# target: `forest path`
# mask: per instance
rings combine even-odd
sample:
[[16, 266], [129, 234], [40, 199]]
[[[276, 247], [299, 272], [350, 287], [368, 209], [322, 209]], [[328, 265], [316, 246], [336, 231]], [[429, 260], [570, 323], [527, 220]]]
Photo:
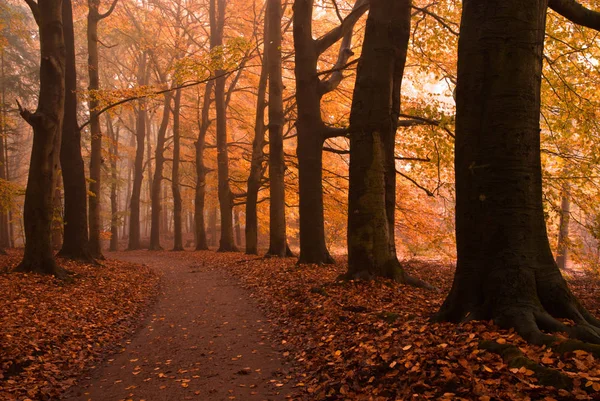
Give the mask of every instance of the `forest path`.
[[270, 326], [249, 293], [223, 270], [214, 265], [214, 253], [190, 253], [135, 251], [106, 254], [111, 258], [148, 265], [162, 276], [159, 297], [139, 331], [114, 355], [89, 372], [80, 382], [66, 393], [63, 400], [108, 401], [132, 400], [136, 401], [189, 400], [211, 401], [215, 400], [284, 400], [289, 389], [281, 380], [286, 373], [285, 362], [279, 352]]

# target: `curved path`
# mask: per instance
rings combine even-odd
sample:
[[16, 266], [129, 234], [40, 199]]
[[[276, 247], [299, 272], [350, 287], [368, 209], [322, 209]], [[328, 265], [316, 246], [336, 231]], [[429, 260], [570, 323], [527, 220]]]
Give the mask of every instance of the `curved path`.
[[70, 401], [110, 401], [131, 400], [135, 401], [190, 400], [212, 401], [217, 400], [284, 400], [290, 389], [285, 383], [287, 369], [270, 331], [271, 327], [246, 290], [241, 287], [223, 271], [210, 266], [208, 261], [203, 262], [201, 254], [137, 251], [109, 254], [110, 258], [146, 264], [162, 275], [160, 296], [140, 330], [124, 346], [120, 351], [92, 370], [74, 387], [69, 390], [63, 399]]

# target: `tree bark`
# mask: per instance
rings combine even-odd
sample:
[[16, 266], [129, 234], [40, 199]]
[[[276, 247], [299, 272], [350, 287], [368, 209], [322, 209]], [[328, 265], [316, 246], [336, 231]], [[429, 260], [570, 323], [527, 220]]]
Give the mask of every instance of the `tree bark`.
[[[6, 111], [7, 106], [6, 101], [5, 71], [4, 50], [0, 48], [0, 86], [1, 84], [0, 93], [0, 164], [0, 180], [8, 180], [7, 157], [6, 158], [5, 139], [7, 134], [6, 125], [7, 124]], [[10, 247], [9, 222], [9, 214], [8, 209], [0, 208], [0, 253], [4, 252], [4, 249]]]
[[[233, 195], [230, 188], [229, 181], [229, 164], [225, 93], [225, 88], [226, 78], [223, 70], [218, 70], [214, 72], [216, 77], [215, 88], [216, 130], [217, 154], [218, 194], [220, 210], [221, 224], [221, 233], [218, 251], [222, 252], [237, 251], [234, 240], [232, 210], [233, 212]], [[211, 28], [210, 43], [211, 50], [219, 48], [223, 45], [223, 33], [225, 18], [226, 0], [210, 0], [210, 24]]]
[[174, 140], [173, 147], [172, 187], [173, 199], [174, 242], [173, 251], [184, 251], [183, 242], [182, 215], [182, 200], [179, 183], [180, 151], [180, 117], [181, 95], [181, 91], [180, 89], [176, 91], [174, 99], [173, 118], [173, 136]]
[[284, 121], [282, 67], [281, 50], [282, 36], [281, 29], [282, 9], [281, 0], [268, 0], [267, 7], [267, 14], [269, 34], [266, 44], [267, 60], [269, 79], [269, 173], [270, 191], [270, 243], [267, 255], [282, 257], [287, 256], [286, 220], [285, 215], [285, 165], [283, 143], [283, 129]]
[[203, 105], [201, 111], [198, 102], [198, 120], [199, 130], [198, 139], [195, 144], [196, 156], [196, 181], [195, 204], [194, 218], [195, 224], [195, 236], [196, 250], [208, 250], [208, 245], [205, 226], [204, 215], [206, 187], [206, 179], [207, 169], [204, 164], [204, 154], [206, 139], [206, 135], [210, 124], [209, 119], [210, 101], [213, 85], [214, 85], [212, 80], [206, 83], [204, 94]]
[[[134, 177], [131, 195], [130, 206], [129, 233], [128, 250], [136, 250], [141, 248], [140, 235], [140, 201], [143, 177], [143, 167], [145, 146], [147, 109], [146, 108], [146, 100], [141, 99], [138, 104], [136, 123], [136, 152], [134, 166]], [[144, 51], [140, 56], [138, 68], [138, 86], [146, 85], [147, 67], [147, 55]]]
[[62, 246], [58, 256], [70, 259], [90, 262], [94, 260], [88, 246], [87, 194], [84, 160], [81, 151], [81, 135], [77, 119], [77, 89], [76, 66], [72, 8], [71, 0], [63, 0], [63, 31], [66, 49], [65, 82], [65, 107], [60, 155], [61, 167], [64, 189], [64, 232]]
[[[245, 234], [245, 254], [258, 255], [258, 220], [257, 209], [258, 195], [265, 170], [264, 161], [265, 157], [263, 148], [266, 128], [265, 123], [266, 93], [268, 74], [268, 52], [264, 51], [257, 91], [257, 100], [255, 122], [250, 171], [247, 183]], [[269, 32], [268, 26], [269, 22], [269, 18], [265, 18], [264, 40], [265, 48], [269, 40], [268, 36]]]
[[164, 156], [166, 133], [168, 127], [170, 114], [170, 106], [172, 95], [168, 91], [164, 96], [163, 114], [160, 126], [157, 135], [157, 141], [155, 151], [155, 166], [154, 177], [152, 181], [151, 194], [151, 217], [150, 250], [163, 250], [160, 244], [161, 224], [161, 213], [162, 177], [165, 159]]
[[[457, 268], [452, 289], [435, 319], [456, 322], [473, 319], [492, 319], [503, 328], [512, 327], [528, 341], [540, 344], [555, 340], [540, 331], [563, 331], [585, 341], [600, 342], [600, 322], [585, 310], [569, 289], [553, 258], [546, 231], [542, 199], [542, 182], [540, 148], [540, 89], [547, 0], [523, 2], [516, 0], [465, 0], [463, 10], [459, 44], [455, 160], [456, 182], [456, 212]], [[568, 318], [575, 322], [577, 326], [567, 326], [554, 318]]]
[[111, 179], [111, 190], [110, 194], [111, 210], [111, 237], [109, 247], [109, 251], [118, 251], [119, 229], [120, 217], [119, 219], [118, 198], [118, 170], [117, 172], [119, 153], [119, 130], [114, 130], [110, 117], [107, 116], [106, 120], [107, 122], [107, 129], [109, 133], [111, 141], [111, 146], [109, 147], [110, 155]]
[[333, 90], [341, 80], [341, 72], [332, 74], [329, 79], [321, 80], [317, 72], [318, 57], [338, 40], [344, 37], [335, 68], [341, 70], [351, 54], [350, 45], [352, 34], [352, 28], [360, 16], [365, 13], [368, 5], [365, 1], [357, 0], [352, 13], [347, 17], [341, 25], [317, 40], [312, 38], [312, 17], [314, 0], [295, 0], [294, 5], [293, 27], [295, 58], [296, 95], [298, 115], [296, 125], [298, 136], [297, 150], [299, 179], [300, 243], [299, 263], [329, 264], [334, 262], [327, 248], [325, 238], [322, 180], [322, 149], [324, 141], [329, 137], [336, 135], [336, 131], [326, 126], [321, 117], [320, 102], [324, 94]]
[[98, 23], [112, 13], [116, 4], [116, 0], [113, 0], [113, 4], [107, 13], [103, 14], [99, 13], [100, 0], [88, 0], [88, 5], [89, 9], [87, 31], [89, 90], [91, 94], [89, 101], [90, 117], [91, 148], [90, 163], [89, 226], [89, 250], [94, 258], [103, 259], [100, 234], [102, 229], [101, 218], [101, 176], [102, 154], [102, 135], [98, 110], [99, 103], [97, 97], [97, 92], [100, 88], [99, 79], [98, 31]]
[[359, 62], [350, 118], [350, 180], [348, 214], [348, 276], [354, 278], [388, 277], [401, 282], [405, 281], [404, 272], [395, 254], [394, 215], [387, 214], [387, 201], [391, 198], [395, 202], [395, 168], [392, 177], [391, 185], [387, 184], [388, 164], [394, 166], [394, 148], [399, 107], [394, 100], [400, 98], [400, 90], [409, 41], [411, 0], [388, 2], [381, 0], [371, 0], [361, 58]]
[[34, 135], [24, 208], [24, 224], [26, 241], [23, 259], [17, 268], [17, 271], [50, 274], [60, 277], [65, 276], [65, 271], [56, 264], [52, 248], [51, 235], [54, 195], [57, 182], [65, 98], [65, 66], [66, 52], [63, 33], [62, 0], [46, 0], [38, 3], [29, 3], [39, 28], [40, 48], [40, 90], [37, 110], [33, 113], [20, 107], [21, 116], [32, 126]]
[[560, 216], [559, 231], [557, 253], [556, 262], [559, 269], [564, 270], [566, 269], [568, 258], [569, 226], [570, 220], [570, 185], [566, 181], [563, 185], [561, 197], [561, 205]]

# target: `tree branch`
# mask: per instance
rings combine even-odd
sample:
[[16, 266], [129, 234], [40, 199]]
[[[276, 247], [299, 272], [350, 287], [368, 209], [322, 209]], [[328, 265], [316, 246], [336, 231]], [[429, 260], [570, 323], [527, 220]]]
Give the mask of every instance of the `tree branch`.
[[111, 15], [115, 8], [118, 2], [118, 0], [113, 0], [113, 2], [109, 8], [105, 13], [99, 15], [99, 20], [101, 20], [106, 18]]
[[24, 0], [27, 4], [31, 10], [34, 18], [38, 26], [40, 25], [40, 12], [38, 3], [33, 0]]
[[556, 12], [576, 24], [597, 30], [600, 30], [600, 12], [591, 10], [585, 7], [574, 0], [549, 0], [549, 7]]
[[356, 23], [369, 7], [369, 2], [366, 0], [357, 0], [352, 11], [342, 22], [342, 23], [315, 41], [316, 48], [318, 54], [321, 54], [343, 37], [349, 31], [351, 31]]

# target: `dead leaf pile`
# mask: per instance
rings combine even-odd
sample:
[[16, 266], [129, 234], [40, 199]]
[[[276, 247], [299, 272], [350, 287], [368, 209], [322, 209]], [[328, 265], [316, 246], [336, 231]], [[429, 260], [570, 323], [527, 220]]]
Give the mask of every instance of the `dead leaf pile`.
[[[347, 269], [343, 262], [333, 266], [296, 266], [294, 259], [248, 259], [227, 266], [252, 293], [283, 333], [282, 344], [288, 350], [283, 354], [295, 359], [298, 373], [294, 384], [298, 391], [295, 399], [320, 400], [406, 400], [410, 399], [487, 400], [547, 400], [600, 399], [600, 363], [591, 354], [581, 351], [559, 355], [549, 349], [529, 345], [513, 332], [500, 330], [490, 322], [473, 322], [461, 325], [429, 323], [429, 318], [440, 306], [451, 284], [455, 267], [432, 262], [407, 264], [408, 272], [437, 286], [441, 291], [437, 293], [398, 284], [385, 280], [369, 282], [343, 282], [336, 279]], [[541, 385], [530, 369], [510, 369], [499, 355], [478, 348], [482, 339], [518, 346], [524, 354], [535, 362], [557, 370], [573, 379], [574, 387], [569, 391]], [[586, 278], [572, 281], [572, 287], [591, 311], [599, 315], [600, 288], [597, 279]]]
[[103, 266], [90, 266], [59, 259], [59, 263], [72, 273], [72, 280], [61, 281], [51, 277], [32, 274], [9, 273], [21, 260], [22, 252], [10, 251], [8, 256], [0, 257], [0, 279], [0, 400], [45, 400], [54, 399], [67, 388], [71, 386], [79, 375], [99, 358], [119, 345], [120, 341], [137, 327], [141, 315], [158, 292], [158, 277], [146, 267], [112, 260], [103, 261]]

